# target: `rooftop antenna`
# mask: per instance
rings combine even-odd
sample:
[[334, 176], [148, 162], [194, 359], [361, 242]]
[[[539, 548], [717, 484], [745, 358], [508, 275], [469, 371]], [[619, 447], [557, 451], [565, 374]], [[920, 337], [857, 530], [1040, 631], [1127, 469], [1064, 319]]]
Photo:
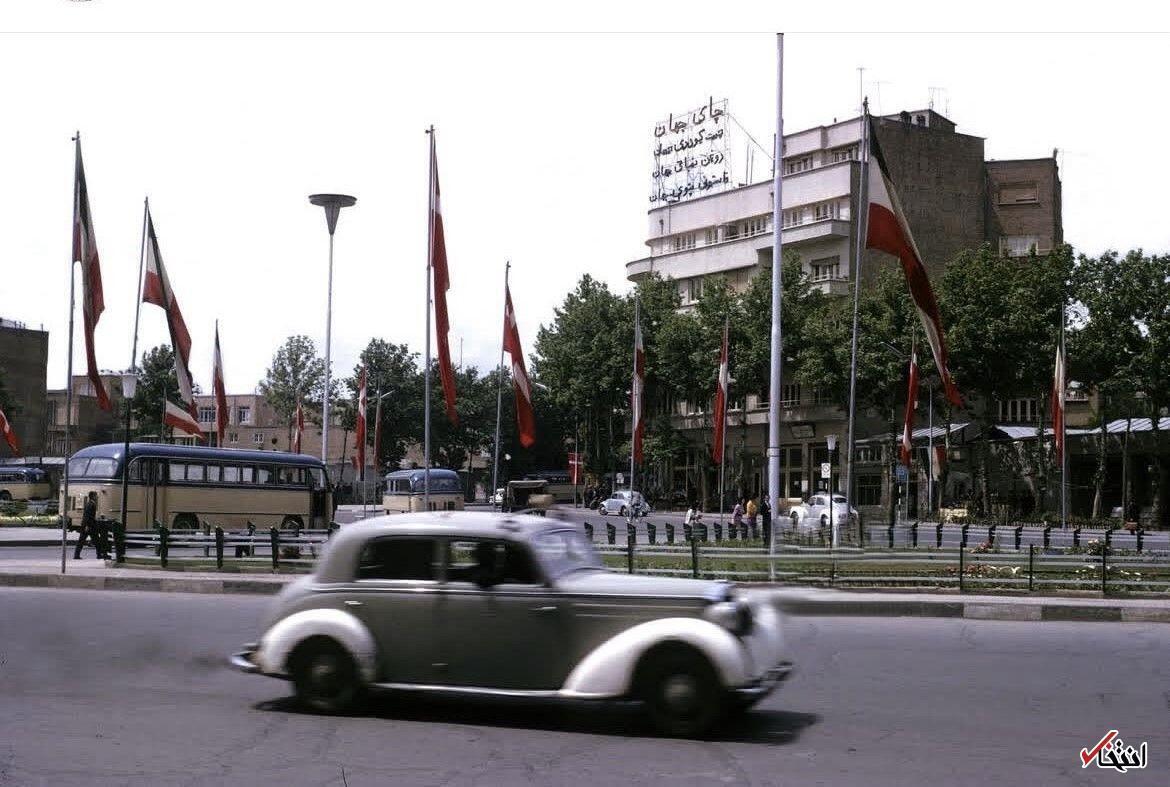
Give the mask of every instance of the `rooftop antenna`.
[[857, 67], [858, 75], [858, 111], [859, 115], [864, 114], [864, 108], [863, 106], [864, 102], [863, 75], [866, 67]]

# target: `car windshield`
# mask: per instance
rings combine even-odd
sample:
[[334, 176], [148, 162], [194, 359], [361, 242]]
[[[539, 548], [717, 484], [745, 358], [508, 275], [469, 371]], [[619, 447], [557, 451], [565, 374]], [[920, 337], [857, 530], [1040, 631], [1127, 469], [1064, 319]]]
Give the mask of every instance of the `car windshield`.
[[602, 569], [603, 565], [599, 557], [593, 549], [592, 544], [581, 534], [571, 530], [557, 530], [539, 533], [532, 541], [533, 548], [547, 575], [554, 579], [573, 571], [589, 569]]

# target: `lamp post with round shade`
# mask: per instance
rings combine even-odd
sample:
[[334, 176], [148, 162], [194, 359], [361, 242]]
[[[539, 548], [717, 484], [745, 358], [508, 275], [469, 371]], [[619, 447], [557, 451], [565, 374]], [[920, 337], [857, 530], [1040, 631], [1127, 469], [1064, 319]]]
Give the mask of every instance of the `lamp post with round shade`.
[[122, 492], [121, 496], [120, 521], [123, 528], [127, 526], [128, 498], [129, 450], [131, 421], [131, 404], [136, 392], [138, 377], [138, 371], [132, 368], [121, 375], [122, 392], [125, 403], [124, 443], [122, 458]]
[[352, 206], [356, 203], [356, 197], [340, 194], [314, 194], [309, 197], [310, 203], [324, 208], [329, 236], [328, 274], [325, 350], [325, 381], [323, 397], [322, 432], [322, 460], [328, 468], [328, 433], [330, 414], [331, 340], [331, 318], [334, 236], [340, 209]]

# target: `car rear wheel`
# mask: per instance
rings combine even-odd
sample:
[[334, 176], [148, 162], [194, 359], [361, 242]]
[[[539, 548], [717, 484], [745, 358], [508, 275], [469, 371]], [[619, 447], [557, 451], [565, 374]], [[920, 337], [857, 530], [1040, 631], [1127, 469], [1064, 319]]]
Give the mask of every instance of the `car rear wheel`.
[[710, 662], [697, 652], [685, 647], [670, 647], [653, 654], [641, 672], [641, 694], [651, 722], [659, 733], [674, 737], [687, 737], [700, 736], [712, 728], [722, 716], [725, 709], [721, 688]]
[[603, 504], [599, 506], [598, 511], [599, 515], [604, 516], [609, 515], [605, 505]]
[[829, 523], [827, 515], [821, 515], [820, 520], [820, 524], [822, 528], [827, 527]]
[[619, 513], [619, 517], [620, 516], [624, 518], [628, 516], [628, 508], [624, 506], [620, 509]]
[[309, 710], [327, 714], [339, 714], [353, 709], [358, 703], [362, 694], [362, 687], [356, 663], [345, 648], [335, 641], [326, 637], [313, 637], [298, 645], [288, 660], [298, 702]]

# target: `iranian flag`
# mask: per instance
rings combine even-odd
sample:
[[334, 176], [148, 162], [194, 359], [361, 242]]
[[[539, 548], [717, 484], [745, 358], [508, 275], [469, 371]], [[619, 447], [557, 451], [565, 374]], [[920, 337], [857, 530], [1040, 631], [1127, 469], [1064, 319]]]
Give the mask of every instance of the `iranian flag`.
[[1055, 456], [1057, 463], [1061, 463], [1063, 459], [1064, 447], [1065, 389], [1065, 369], [1063, 347], [1058, 345], [1055, 358], [1053, 383], [1051, 394], [1051, 404], [1054, 438]]
[[878, 166], [869, 166], [867, 183], [869, 204], [867, 223], [866, 248], [883, 251], [898, 258], [925, 332], [938, 371], [942, 379], [947, 399], [957, 407], [963, 406], [963, 401], [950, 373], [947, 353], [939, 309], [921, 256], [915, 243], [904, 212], [899, 201], [874, 132], [874, 124], [870, 121], [869, 129], [870, 150]]
[[900, 448], [900, 463], [910, 469], [912, 462], [912, 436], [914, 413], [917, 407], [918, 387], [918, 366], [916, 354], [916, 349], [912, 349], [909, 366], [907, 398], [904, 419], [904, 424]]
[[223, 367], [217, 322], [215, 336], [212, 382], [216, 405], [216, 422], [217, 446], [224, 447], [225, 435], [229, 420], [223, 373]]
[[142, 302], [158, 306], [165, 311], [174, 357], [180, 396], [191, 415], [195, 414], [192, 383], [189, 367], [191, 339], [164, 265], [151, 217], [147, 214], [148, 230], [142, 298]]
[[301, 453], [302, 437], [305, 423], [302, 403], [298, 400], [295, 412], [294, 421], [294, 439], [292, 449], [293, 453]]
[[504, 351], [508, 353], [511, 359], [511, 372], [514, 391], [518, 436], [523, 447], [528, 448], [535, 443], [536, 435], [530, 385], [525, 364], [509, 287], [506, 284], [505, 314], [503, 344]]
[[446, 295], [450, 282], [445, 246], [444, 226], [441, 211], [439, 181], [434, 136], [432, 132], [431, 137], [431, 180], [430, 213], [431, 244], [428, 261], [433, 274], [435, 317], [440, 376], [448, 418], [452, 424], [458, 425], [458, 415], [456, 409], [456, 395], [454, 371], [451, 361], [448, 337], [449, 331], [449, 320]]
[[635, 311], [634, 352], [634, 367], [631, 392], [632, 426], [632, 456], [636, 464], [641, 464], [643, 460], [643, 444], [644, 432], [643, 399], [645, 380], [645, 355], [637, 307]]
[[75, 181], [72, 249], [72, 263], [80, 263], [82, 272], [83, 331], [86, 345], [87, 374], [101, 409], [108, 411], [113, 408], [98, 371], [94, 342], [94, 334], [99, 319], [104, 309], [104, 298], [99, 258], [84, 172], [79, 135], [75, 139]]
[[356, 468], [359, 474], [359, 480], [364, 481], [366, 453], [366, 437], [367, 433], [366, 412], [368, 403], [367, 396], [367, 374], [364, 367], [361, 373], [358, 394], [355, 434], [355, 442], [356, 450], [353, 459]]
[[729, 323], [725, 321], [722, 338], [717, 388], [715, 397], [714, 410], [713, 461], [716, 465], [721, 463], [723, 458], [726, 415], [729, 391], [728, 338]]
[[945, 444], [935, 444], [934, 451], [931, 460], [933, 478], [937, 481], [941, 480], [946, 461], [946, 448]]
[[191, 435], [202, 441], [204, 436], [197, 420], [191, 413], [168, 400], [165, 404], [164, 421], [166, 425]]
[[574, 485], [579, 485], [579, 472], [581, 463], [580, 454], [577, 452], [569, 452], [567, 456], [569, 468], [570, 482]]
[[2, 409], [0, 412], [0, 431], [11, 450], [14, 456], [21, 456], [21, 450], [15, 433], [5, 415]]

